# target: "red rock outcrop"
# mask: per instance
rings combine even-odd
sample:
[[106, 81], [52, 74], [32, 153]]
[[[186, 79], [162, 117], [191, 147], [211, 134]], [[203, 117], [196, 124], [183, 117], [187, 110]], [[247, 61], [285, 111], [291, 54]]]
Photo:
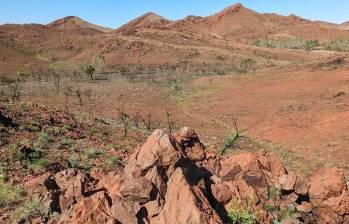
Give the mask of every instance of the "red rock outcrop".
[[[44, 184], [35, 192], [39, 194], [46, 187], [46, 192], [42, 192], [46, 206], [61, 214], [55, 218], [56, 223], [92, 224], [97, 223], [139, 223], [158, 224], [163, 223], [176, 224], [195, 223], [216, 224], [230, 222], [227, 211], [231, 211], [232, 205], [241, 205], [241, 209], [246, 207], [257, 223], [271, 223], [276, 220], [285, 223], [337, 223], [344, 224], [349, 222], [349, 196], [344, 176], [338, 169], [322, 169], [314, 173], [310, 179], [292, 172], [287, 172], [281, 161], [274, 155], [263, 150], [233, 154], [219, 158], [206, 151], [195, 132], [189, 128], [183, 128], [180, 132], [172, 135], [168, 134], [161, 130], [154, 131], [145, 144], [134, 153], [123, 170], [106, 173], [100, 170], [96, 170], [86, 173], [72, 169], [62, 171], [48, 177], [37, 178], [37, 182], [45, 178]], [[36, 183], [29, 183], [28, 186], [31, 190]]]

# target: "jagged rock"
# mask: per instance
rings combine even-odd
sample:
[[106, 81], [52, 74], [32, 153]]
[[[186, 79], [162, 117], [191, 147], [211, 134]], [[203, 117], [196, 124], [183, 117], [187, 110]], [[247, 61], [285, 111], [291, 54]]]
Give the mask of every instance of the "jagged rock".
[[230, 181], [234, 180], [234, 179], [242, 170], [239, 164], [233, 161], [225, 161], [221, 163], [221, 166], [222, 168], [220, 172], [220, 176], [222, 177], [222, 180], [226, 181]]
[[124, 179], [122, 183], [121, 182], [119, 191], [121, 196], [126, 199], [133, 202], [144, 203], [150, 200], [151, 195], [149, 194], [153, 191], [153, 186], [151, 182], [145, 178], [143, 177], [139, 177], [137, 178], [130, 178]]
[[75, 203], [80, 199], [83, 198], [83, 194], [85, 193], [85, 185], [87, 177], [83, 174], [73, 169], [69, 169], [58, 173], [54, 176], [55, 181], [58, 186], [60, 190], [61, 194], [59, 198], [59, 202], [61, 209], [66, 209], [73, 205]]
[[173, 174], [168, 182], [168, 188], [166, 194], [164, 207], [160, 214], [152, 219], [150, 223], [155, 224], [161, 224], [165, 223], [170, 224], [184, 224], [191, 223], [214, 224], [222, 223], [218, 215], [214, 209], [210, 205], [206, 197], [200, 189], [195, 186], [190, 186], [187, 181], [185, 177], [181, 168], [177, 168]]
[[231, 201], [232, 197], [232, 193], [230, 189], [227, 185], [223, 184], [215, 184], [211, 186], [211, 190], [214, 197], [219, 203], [223, 205], [223, 206], [227, 204]]
[[116, 220], [111, 216], [111, 212], [108, 200], [104, 192], [98, 192], [92, 196], [83, 199], [78, 202], [69, 213], [63, 215], [59, 223], [60, 224], [85, 224], [106, 223], [116, 223]]
[[313, 208], [313, 213], [318, 223], [344, 223], [344, 220], [349, 213], [348, 198], [348, 192], [344, 176], [344, 174], [337, 169], [333, 168], [323, 168], [313, 173], [310, 179], [309, 197]]
[[112, 198], [111, 215], [117, 222], [115, 223], [135, 224], [139, 223], [138, 222], [135, 211], [134, 211], [132, 203], [129, 202], [119, 197], [115, 196], [113, 197]]
[[156, 165], [160, 165], [167, 168], [170, 166], [175, 164], [181, 157], [182, 151], [181, 153], [181, 148], [178, 144], [175, 138], [161, 130], [155, 130], [152, 134], [147, 140], [145, 144], [133, 155], [125, 169], [126, 170], [128, 169], [133, 170], [133, 167], [138, 166], [142, 172], [146, 171]]
[[294, 187], [296, 183], [297, 177], [296, 173], [292, 172], [290, 172], [290, 173], [282, 175], [279, 179], [279, 183], [281, 187], [282, 190], [287, 191], [293, 191]]
[[205, 152], [204, 147], [200, 141], [197, 135], [193, 129], [188, 127], [183, 127], [185, 128], [180, 129], [179, 133], [175, 134], [174, 135], [174, 136], [178, 142], [183, 148], [185, 153], [191, 161], [201, 161], [206, 158], [205, 157]]
[[[234, 202], [246, 202], [254, 212], [259, 223], [270, 223], [275, 219], [279, 218], [281, 210], [293, 211], [292, 217], [282, 223], [294, 223], [300, 220], [310, 223], [313, 214], [318, 224], [337, 223], [342, 224], [349, 223], [349, 197], [343, 174], [335, 169], [324, 169], [314, 173], [310, 180], [301, 175], [292, 172], [288, 173], [280, 160], [274, 155], [262, 150], [229, 155], [224, 158], [217, 158], [206, 153], [195, 132], [189, 128], [183, 128], [175, 137], [157, 129], [148, 139], [146, 143], [132, 155], [125, 168], [118, 169], [107, 173], [101, 170], [94, 169], [88, 174], [72, 169], [59, 172], [52, 176], [45, 175], [27, 182], [26, 187], [29, 192], [42, 194], [44, 206], [52, 211], [60, 213], [59, 219], [61, 224], [70, 223], [76, 224], [89, 223], [113, 224], [122, 223], [172, 224], [197, 223], [215, 224], [228, 222], [226, 212]], [[266, 206], [273, 208], [280, 208], [280, 211], [266, 211]], [[271, 193], [271, 189], [281, 190], [280, 193]], [[36, 184], [44, 179], [43, 184]]]

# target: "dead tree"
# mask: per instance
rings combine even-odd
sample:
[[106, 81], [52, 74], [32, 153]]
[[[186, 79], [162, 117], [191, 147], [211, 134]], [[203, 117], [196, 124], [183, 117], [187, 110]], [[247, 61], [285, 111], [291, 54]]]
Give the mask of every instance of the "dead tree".
[[148, 113], [144, 118], [143, 116], [142, 121], [144, 125], [149, 132], [151, 131], [153, 125], [152, 122], [152, 117], [151, 113]]
[[89, 104], [89, 113], [91, 117], [92, 115], [92, 91], [91, 89], [87, 89], [82, 93], [88, 98]]
[[240, 137], [243, 137], [240, 134], [239, 128], [238, 127], [236, 119], [234, 122], [235, 132], [235, 134], [224, 139], [224, 141], [223, 146], [221, 151], [221, 155], [223, 155], [227, 149], [231, 147]]
[[18, 79], [17, 81], [12, 83], [8, 86], [12, 100], [13, 104], [16, 101], [20, 101], [20, 98], [22, 94], [22, 90], [23, 88]]
[[123, 111], [120, 110], [119, 113], [119, 118], [122, 124], [123, 133], [123, 137], [127, 137], [129, 122], [130, 122], [130, 118], [128, 114], [127, 114]]
[[54, 81], [54, 85], [56, 90], [56, 93], [58, 93], [61, 85], [61, 78], [59, 73], [55, 72], [53, 74]]
[[141, 116], [139, 113], [140, 112], [137, 112], [131, 116], [131, 118], [133, 125], [137, 128], [139, 128], [142, 117]]
[[175, 121], [173, 117], [173, 115], [169, 110], [166, 102], [165, 104], [165, 108], [167, 123], [167, 125], [170, 135], [175, 127]]
[[80, 106], [83, 106], [82, 95], [81, 91], [79, 90], [81, 89], [77, 89], [76, 91], [75, 89], [76, 96], [77, 96], [79, 100]]

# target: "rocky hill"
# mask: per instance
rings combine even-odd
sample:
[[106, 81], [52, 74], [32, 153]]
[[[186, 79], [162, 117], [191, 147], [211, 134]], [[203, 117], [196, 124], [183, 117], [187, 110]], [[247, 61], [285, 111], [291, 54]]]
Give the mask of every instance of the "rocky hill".
[[106, 33], [111, 31], [112, 29], [99, 26], [87, 22], [78, 17], [74, 16], [68, 16], [61, 19], [59, 19], [51, 23], [47, 24], [47, 27], [52, 28], [54, 28], [60, 30], [72, 31], [79, 32], [99, 32]]
[[[29, 62], [38, 59], [44, 62], [61, 62], [65, 64], [80, 64], [93, 63], [96, 57], [103, 58], [103, 72], [137, 71], [140, 66], [145, 71], [153, 73], [158, 72], [190, 72], [209, 73], [231, 72], [239, 70], [241, 59], [250, 58], [254, 60], [259, 67], [264, 67], [271, 63], [278, 65], [287, 62], [291, 64], [304, 60], [305, 54], [295, 58], [293, 54], [301, 54], [293, 49], [305, 49], [306, 40], [318, 40], [324, 50], [327, 43], [340, 38], [349, 38], [349, 32], [335, 24], [307, 20], [294, 15], [284, 16], [273, 14], [261, 14], [247, 8], [240, 4], [236, 4], [210, 16], [205, 17], [191, 16], [175, 21], [171, 21], [154, 13], [148, 13], [132, 21], [113, 31], [87, 22], [77, 17], [71, 16], [57, 20], [47, 25], [34, 24], [24, 25], [0, 25], [0, 48], [9, 47], [27, 53], [27, 67], [32, 67]], [[263, 39], [269, 40], [279, 36], [288, 37], [280, 44], [276, 43], [275, 45], [282, 48], [289, 48], [286, 53], [273, 48], [272, 61], [264, 56], [264, 49], [256, 49], [253, 42]], [[4, 67], [2, 72], [10, 74], [16, 72], [10, 67]], [[267, 43], [264, 47], [273, 44]], [[9, 65], [12, 61], [6, 61]]]

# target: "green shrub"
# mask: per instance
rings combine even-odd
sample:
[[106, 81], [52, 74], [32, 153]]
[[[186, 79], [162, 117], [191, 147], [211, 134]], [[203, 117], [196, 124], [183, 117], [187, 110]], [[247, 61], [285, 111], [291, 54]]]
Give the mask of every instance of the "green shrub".
[[43, 207], [43, 203], [38, 199], [30, 199], [32, 200], [27, 200], [24, 204], [16, 209], [11, 215], [11, 221], [14, 223], [23, 223], [30, 222], [30, 220], [37, 217], [44, 216], [47, 214], [47, 210]]
[[106, 160], [104, 165], [105, 165], [106, 168], [112, 168], [114, 167], [122, 164], [122, 160], [118, 157], [116, 156], [112, 156], [110, 157]]
[[240, 204], [239, 204], [232, 206], [228, 211], [228, 215], [230, 219], [232, 224], [255, 224], [256, 222], [256, 217], [254, 213], [248, 208]]
[[60, 142], [60, 144], [61, 146], [70, 147], [74, 144], [75, 141], [72, 139], [68, 137], [63, 137]]
[[73, 155], [72, 153], [68, 159], [68, 162], [72, 168], [76, 168], [79, 167], [79, 163], [80, 159], [79, 155], [77, 153], [73, 153]]
[[14, 143], [9, 145], [8, 146], [5, 150], [6, 157], [13, 160], [21, 161], [25, 156], [19, 149], [21, 145], [18, 143]]
[[30, 163], [28, 167], [32, 170], [37, 171], [42, 170], [42, 169], [47, 167], [49, 164], [49, 160], [45, 158], [40, 158], [33, 160], [31, 164]]
[[279, 197], [279, 189], [278, 189], [274, 186], [270, 186], [272, 187], [269, 187], [268, 191], [268, 195], [269, 199], [275, 199], [278, 195]]
[[317, 40], [307, 40], [305, 44], [305, 50], [309, 51], [314, 49], [319, 46], [319, 41]]
[[93, 74], [95, 73], [96, 69], [93, 65], [89, 64], [87, 64], [84, 69], [87, 76], [88, 75], [92, 81], [93, 78]]
[[225, 154], [224, 153], [227, 149], [231, 148], [238, 138], [239, 137], [238, 133], [234, 133], [236, 134], [232, 134], [224, 138], [223, 143], [222, 149], [221, 150], [221, 154]]
[[92, 159], [97, 158], [101, 155], [101, 151], [91, 148], [89, 148], [85, 150], [85, 155], [86, 155], [88, 159]]
[[39, 133], [38, 133], [37, 137], [37, 141], [35, 143], [35, 147], [40, 148], [38, 149], [42, 149], [47, 148], [48, 144], [52, 142], [52, 140], [49, 135], [45, 132], [41, 132]]
[[5, 207], [15, 202], [26, 194], [23, 188], [17, 185], [13, 185], [3, 180], [0, 180], [0, 207]]

